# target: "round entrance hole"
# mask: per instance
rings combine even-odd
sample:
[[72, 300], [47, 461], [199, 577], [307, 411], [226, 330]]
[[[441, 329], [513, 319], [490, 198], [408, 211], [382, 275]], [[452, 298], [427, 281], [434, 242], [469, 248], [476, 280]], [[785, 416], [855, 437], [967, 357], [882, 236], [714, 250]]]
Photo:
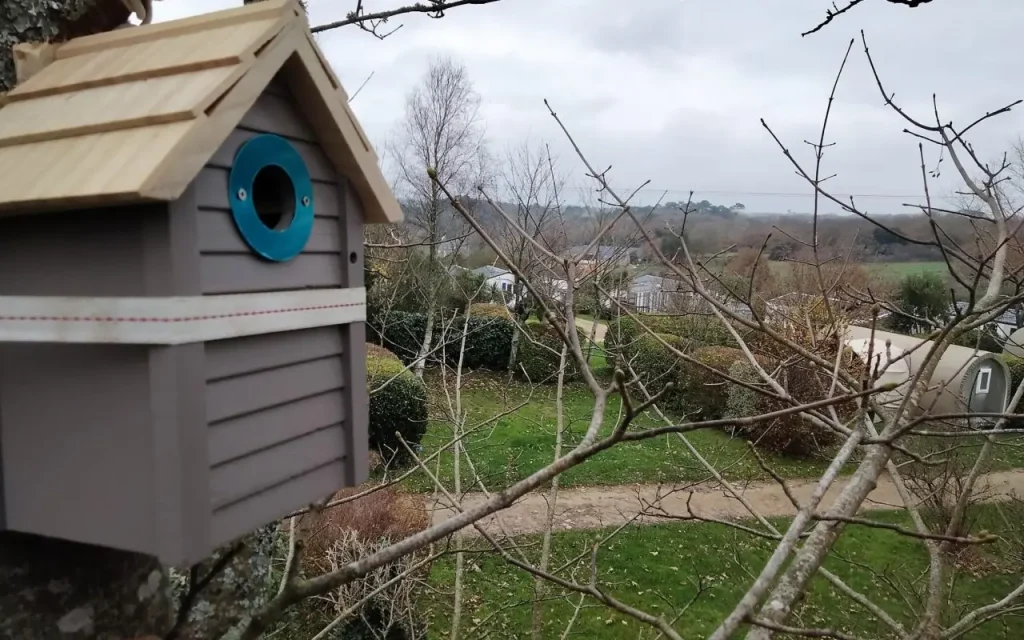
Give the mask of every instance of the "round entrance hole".
[[289, 228], [295, 218], [296, 200], [295, 187], [286, 171], [277, 165], [267, 165], [259, 170], [253, 179], [252, 192], [253, 199], [252, 203], [258, 218], [269, 230], [282, 231]]

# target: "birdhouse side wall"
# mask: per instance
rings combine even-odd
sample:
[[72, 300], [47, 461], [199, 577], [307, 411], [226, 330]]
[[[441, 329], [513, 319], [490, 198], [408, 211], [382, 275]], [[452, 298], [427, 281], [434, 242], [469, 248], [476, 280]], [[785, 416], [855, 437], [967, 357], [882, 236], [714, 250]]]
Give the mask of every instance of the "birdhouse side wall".
[[[359, 389], [365, 388], [365, 373], [353, 372], [349, 361], [362, 358], [363, 338], [354, 347], [352, 324], [283, 332], [208, 342], [205, 346], [205, 375], [210, 465], [211, 534], [214, 546], [230, 540], [366, 477], [354, 467], [365, 464], [365, 442], [353, 442], [352, 380]], [[231, 294], [362, 286], [362, 221], [360, 212], [346, 210], [346, 185], [322, 151], [315, 135], [299, 114], [286, 89], [277, 82], [263, 94], [196, 179], [196, 214], [199, 242], [199, 278], [203, 294]], [[311, 238], [298, 256], [278, 263], [256, 255], [237, 230], [232, 217], [229, 184], [231, 168], [240, 147], [255, 136], [269, 133], [284, 137], [300, 154], [312, 177], [314, 218]], [[358, 247], [358, 273], [352, 272], [351, 243]], [[359, 220], [353, 228], [350, 215]]]
[[[0, 449], [2, 453], [4, 528], [149, 553], [157, 552], [157, 505], [171, 506], [160, 496], [161, 487], [155, 469], [163, 435], [153, 429], [152, 347], [142, 345], [0, 343]], [[169, 252], [167, 204], [74, 211], [0, 219], [0, 295], [109, 296], [167, 295], [159, 287], [169, 274], [163, 260]]]

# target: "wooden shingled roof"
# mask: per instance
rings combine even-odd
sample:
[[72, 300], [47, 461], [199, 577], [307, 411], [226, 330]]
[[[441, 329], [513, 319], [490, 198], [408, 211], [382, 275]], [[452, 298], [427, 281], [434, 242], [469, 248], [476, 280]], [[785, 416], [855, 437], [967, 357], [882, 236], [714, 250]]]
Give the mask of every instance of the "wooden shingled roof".
[[270, 0], [241, 7], [180, 20], [116, 30], [52, 45], [45, 54], [51, 61], [0, 99], [0, 213], [39, 211], [178, 198], [279, 71], [295, 97], [298, 106], [317, 134], [326, 155], [357, 189], [369, 223], [398, 222], [402, 212], [381, 172], [375, 152], [347, 104], [349, 98], [312, 39], [304, 13], [295, 0]]

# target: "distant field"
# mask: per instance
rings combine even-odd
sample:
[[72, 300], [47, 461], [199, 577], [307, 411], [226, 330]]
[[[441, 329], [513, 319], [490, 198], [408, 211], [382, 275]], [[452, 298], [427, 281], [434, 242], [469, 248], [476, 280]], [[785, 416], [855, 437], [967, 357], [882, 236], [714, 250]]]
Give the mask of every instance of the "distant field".
[[934, 273], [944, 277], [948, 275], [948, 268], [945, 262], [939, 261], [932, 262], [918, 262], [862, 263], [861, 266], [871, 273], [883, 277], [889, 277], [893, 279], [899, 279], [911, 274]]
[[[874, 262], [860, 263], [863, 268], [871, 274], [881, 278], [892, 280], [899, 280], [910, 274], [931, 273], [936, 273], [944, 277], [948, 275], [947, 265], [941, 261], [915, 261], [913, 262]], [[782, 274], [791, 267], [792, 263], [781, 261], [776, 261], [770, 263], [775, 274]]]

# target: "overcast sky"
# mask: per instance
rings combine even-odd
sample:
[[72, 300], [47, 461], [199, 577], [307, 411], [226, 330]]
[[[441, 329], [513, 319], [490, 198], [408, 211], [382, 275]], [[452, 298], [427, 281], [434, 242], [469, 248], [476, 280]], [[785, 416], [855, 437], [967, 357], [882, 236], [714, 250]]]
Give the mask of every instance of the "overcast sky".
[[[542, 103], [546, 97], [560, 114], [595, 167], [612, 165], [611, 182], [625, 192], [650, 179], [639, 201], [652, 204], [668, 189], [668, 200], [685, 200], [688, 189], [717, 204], [745, 203], [748, 210], [765, 212], [808, 211], [811, 200], [809, 192], [758, 120], [763, 117], [798, 158], [812, 167], [812, 149], [802, 141], [817, 138], [831, 85], [849, 39], [864, 29], [884, 82], [904, 108], [926, 120], [931, 112], [931, 94], [937, 92], [942, 116], [962, 124], [1024, 95], [1021, 72], [1024, 67], [1024, 2], [1005, 0], [943, 0], [914, 9], [868, 0], [814, 36], [799, 36], [823, 17], [827, 0], [503, 0], [495, 4], [455, 9], [442, 21], [406, 15], [402, 29], [382, 42], [352, 26], [324, 33], [317, 39], [350, 95], [372, 71], [375, 75], [351, 105], [375, 144], [381, 149], [403, 112], [405, 95], [423, 74], [432, 56], [447, 55], [465, 63], [480, 95], [490, 143], [496, 152], [520, 141], [549, 142], [574, 186], [585, 185], [581, 167]], [[855, 195], [868, 210], [898, 212], [922, 191], [916, 140], [901, 132], [905, 123], [883, 105], [858, 41], [839, 88], [830, 123], [825, 164], [835, 192]], [[978, 128], [972, 138], [980, 155], [994, 160], [1024, 133], [1024, 107]], [[155, 4], [157, 22], [238, 5], [241, 0], [168, 0]], [[309, 0], [311, 24], [342, 19], [355, 0]], [[932, 193], [949, 196], [958, 186], [948, 160]], [[368, 11], [397, 6], [397, 1], [365, 1]], [[929, 165], [934, 165], [938, 152], [926, 148]]]

